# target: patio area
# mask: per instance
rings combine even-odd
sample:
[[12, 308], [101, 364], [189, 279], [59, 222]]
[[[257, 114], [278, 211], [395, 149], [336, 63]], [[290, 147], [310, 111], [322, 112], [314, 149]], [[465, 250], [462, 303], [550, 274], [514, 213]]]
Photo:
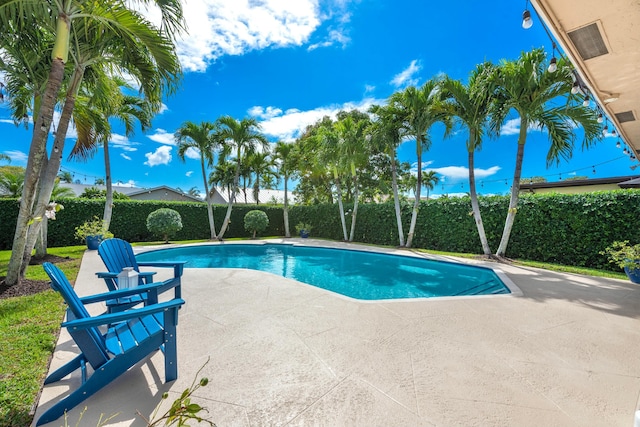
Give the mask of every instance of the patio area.
[[[193, 382], [199, 368], [210, 383], [196, 393], [195, 401], [209, 410], [205, 417], [222, 426], [632, 426], [640, 392], [640, 288], [624, 281], [550, 272], [536, 269], [481, 263], [500, 268], [521, 290], [524, 295], [379, 302], [362, 302], [264, 272], [232, 269], [185, 269], [181, 290], [186, 303], [179, 314], [178, 337], [179, 379], [164, 385], [163, 355], [158, 353], [136, 366], [68, 413], [68, 425], [75, 426], [85, 405], [81, 426], [96, 426], [101, 415], [117, 414], [106, 426], [146, 426], [138, 411], [147, 418], [161, 401], [164, 409]], [[106, 291], [105, 284], [93, 274], [105, 269], [96, 251], [85, 252], [75, 289], [82, 296]], [[80, 379], [79, 373], [43, 389], [36, 417], [70, 387], [75, 388]], [[52, 371], [74, 356], [74, 344], [62, 330], [51, 365]], [[375, 248], [306, 239], [304, 243], [354, 247], [371, 250]], [[168, 278], [172, 272], [156, 269], [158, 279]], [[64, 425], [62, 418], [46, 426]], [[171, 395], [165, 402], [160, 398], [165, 391]]]

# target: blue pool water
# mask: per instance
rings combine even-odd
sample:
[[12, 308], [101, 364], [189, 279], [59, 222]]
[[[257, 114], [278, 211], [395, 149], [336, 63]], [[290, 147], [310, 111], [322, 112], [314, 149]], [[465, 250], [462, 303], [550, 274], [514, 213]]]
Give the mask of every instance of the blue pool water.
[[145, 252], [137, 255], [138, 261], [187, 261], [185, 268], [243, 268], [269, 272], [361, 300], [372, 300], [469, 295], [506, 294], [509, 290], [491, 269], [454, 263], [428, 260], [420, 258], [350, 250], [296, 246], [281, 244], [225, 244], [182, 247]]

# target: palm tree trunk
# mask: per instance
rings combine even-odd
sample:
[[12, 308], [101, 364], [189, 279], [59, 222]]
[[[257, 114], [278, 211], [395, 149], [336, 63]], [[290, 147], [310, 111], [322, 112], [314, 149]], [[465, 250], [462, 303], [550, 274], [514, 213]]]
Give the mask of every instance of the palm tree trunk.
[[350, 234], [349, 238], [349, 242], [352, 242], [354, 239], [356, 222], [358, 206], [359, 193], [357, 183], [356, 177], [354, 177], [354, 206], [352, 214]]
[[109, 228], [112, 215], [113, 205], [113, 197], [112, 178], [110, 168], [109, 141], [105, 140], [103, 146], [104, 144], [104, 159], [105, 163], [106, 185], [106, 196], [103, 220], [106, 230], [110, 229]]
[[472, 150], [468, 152], [469, 176], [470, 194], [472, 209], [478, 233], [482, 246], [484, 255], [491, 255], [492, 253], [487, 240], [479, 206], [475, 183], [474, 158], [474, 151]]
[[417, 168], [418, 166], [414, 206], [413, 205], [412, 215], [409, 232], [407, 237], [406, 246], [408, 249], [412, 246], [416, 223], [419, 210], [421, 192], [422, 182], [421, 157], [421, 139], [419, 136], [416, 141], [417, 147]]
[[287, 174], [285, 174], [284, 179], [284, 209], [283, 214], [284, 220], [285, 236], [287, 238], [291, 238], [290, 231], [288, 213], [288, 189], [287, 191], [288, 185], [288, 178]]
[[38, 238], [41, 237], [43, 247], [39, 251], [42, 257], [46, 252], [47, 236], [46, 232], [40, 232], [46, 209], [51, 200], [51, 195], [61, 163], [62, 155], [69, 126], [75, 106], [76, 96], [80, 86], [84, 73], [84, 67], [76, 67], [72, 76], [58, 124], [53, 147], [48, 160], [44, 156], [38, 185], [37, 200], [32, 211], [32, 218], [42, 218], [43, 220], [34, 221], [30, 226], [25, 246], [20, 274], [22, 277], [31, 259], [31, 255]]
[[343, 204], [342, 197], [342, 192], [339, 179], [340, 178], [336, 179], [337, 197], [338, 199], [339, 211], [341, 222], [343, 233], [344, 241], [347, 241], [348, 238], [347, 233]]
[[392, 186], [394, 197], [395, 212], [396, 216], [397, 224], [399, 239], [399, 244], [401, 247], [405, 245], [404, 237], [402, 221], [399, 199], [397, 178], [397, 174], [396, 155], [395, 150], [392, 157]]
[[47, 254], [47, 237], [48, 219], [45, 217], [42, 218], [42, 223], [40, 227], [40, 233], [37, 233], [38, 235], [35, 246], [36, 251], [35, 253], [35, 257], [40, 259], [44, 258]]
[[517, 210], [517, 205], [519, 198], [520, 181], [524, 152], [528, 122], [521, 118], [520, 132], [518, 141], [518, 145], [514, 175], [508, 213], [506, 219], [502, 237], [496, 255], [502, 257], [505, 255], [510, 236]]
[[205, 164], [204, 161], [204, 157], [201, 156], [201, 168], [203, 179], [205, 191], [205, 202], [207, 206], [207, 211], [210, 229], [210, 240], [216, 239], [215, 226], [213, 213], [213, 209], [210, 200], [210, 194], [206, 174]]
[[22, 260], [26, 244], [26, 240], [29, 223], [32, 219], [31, 212], [35, 198], [39, 175], [46, 152], [46, 142], [53, 115], [53, 110], [64, 75], [64, 61], [60, 58], [54, 58], [52, 64], [38, 117], [35, 123], [26, 169], [24, 185], [12, 248], [12, 252], [8, 267], [5, 281], [6, 285], [11, 286], [18, 284], [20, 279], [22, 267]]
[[218, 241], [222, 239], [230, 221], [231, 211], [232, 213], [232, 207], [235, 200], [236, 189], [238, 188], [239, 184], [239, 177], [240, 165], [239, 161], [240, 157], [238, 152], [238, 161], [235, 174], [234, 181], [234, 190], [230, 196], [226, 214], [220, 231], [217, 237]]

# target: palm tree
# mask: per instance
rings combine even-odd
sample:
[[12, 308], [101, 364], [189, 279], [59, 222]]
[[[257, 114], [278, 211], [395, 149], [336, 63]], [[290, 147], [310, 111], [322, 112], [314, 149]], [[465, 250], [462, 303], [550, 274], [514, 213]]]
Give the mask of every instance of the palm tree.
[[423, 184], [422, 179], [422, 149], [428, 150], [431, 144], [428, 132], [432, 125], [439, 121], [445, 124], [445, 136], [451, 131], [451, 119], [446, 106], [443, 102], [438, 79], [432, 78], [419, 88], [413, 87], [408, 87], [404, 91], [395, 93], [391, 96], [389, 104], [399, 111], [403, 121], [403, 132], [405, 136], [414, 138], [416, 142], [417, 176], [415, 198], [409, 232], [406, 241], [406, 247], [411, 247], [412, 245], [420, 202], [420, 195]]
[[193, 186], [188, 190], [187, 194], [193, 197], [198, 198], [200, 197], [200, 193], [197, 186]]
[[67, 171], [62, 171], [58, 174], [58, 178], [59, 176], [61, 182], [68, 183], [72, 183], [73, 181], [73, 177], [71, 173]]
[[433, 190], [440, 180], [436, 172], [432, 170], [431, 170], [427, 172], [426, 171], [423, 177], [423, 184], [424, 186], [427, 190], [427, 202], [429, 198], [429, 194], [430, 190]]
[[257, 205], [259, 202], [259, 195], [260, 187], [269, 181], [271, 181], [275, 178], [279, 178], [273, 168], [275, 164], [268, 149], [267, 151], [254, 153], [247, 157], [247, 165], [254, 177], [253, 182], [253, 195]]
[[220, 129], [218, 133], [218, 139], [222, 141], [224, 159], [232, 153], [235, 153], [236, 165], [234, 180], [234, 189], [229, 200], [227, 211], [220, 231], [218, 235], [218, 239], [222, 239], [229, 223], [232, 210], [232, 206], [235, 200], [235, 190], [238, 186], [241, 167], [246, 155], [255, 152], [258, 147], [265, 149], [268, 147], [268, 142], [264, 136], [260, 133], [260, 126], [255, 118], [245, 118], [239, 121], [229, 116], [223, 116], [218, 119], [217, 123]]
[[7, 155], [3, 153], [0, 153], [0, 161], [6, 161], [8, 164], [11, 163], [11, 158]]
[[495, 67], [489, 61], [477, 66], [472, 72], [466, 86], [460, 81], [447, 78], [443, 81], [442, 85], [447, 101], [451, 105], [453, 114], [467, 127], [469, 134], [466, 145], [468, 154], [468, 160], [470, 195], [473, 213], [484, 255], [488, 256], [492, 254], [486, 235], [480, 211], [475, 181], [474, 152], [481, 149], [483, 137], [488, 124], [489, 108], [493, 99], [493, 89], [492, 76], [495, 71]]
[[220, 158], [218, 164], [214, 168], [214, 170], [210, 173], [208, 182], [212, 187], [219, 186], [227, 191], [228, 198], [231, 199], [232, 192], [237, 192], [237, 188], [233, 188], [235, 175], [235, 163]]
[[286, 239], [291, 237], [289, 224], [288, 211], [288, 181], [294, 171], [292, 159], [293, 144], [286, 143], [281, 141], [278, 141], [275, 146], [274, 152], [277, 165], [278, 165], [279, 171], [282, 175], [284, 180], [284, 204], [283, 211], [285, 235]]
[[388, 155], [391, 161], [392, 187], [399, 240], [399, 244], [402, 248], [405, 244], [401, 212], [399, 200], [397, 162], [397, 150], [402, 141], [402, 122], [397, 111], [391, 106], [380, 106], [374, 105], [369, 111], [378, 117], [372, 124], [372, 137], [373, 143], [377, 145], [380, 150]]
[[[85, 29], [96, 23], [103, 23], [101, 31], [105, 31], [105, 38], [109, 38], [109, 31], [118, 35], [122, 40], [126, 40], [136, 30], [141, 31], [144, 27], [151, 28], [151, 23], [141, 21], [138, 14], [124, 8], [124, 4], [116, 0], [99, 2], [86, 2], [78, 0], [54, 1], [0, 0], [0, 22], [7, 33], [32, 33], [43, 26], [51, 25], [51, 33], [55, 39], [51, 53], [51, 65], [42, 95], [36, 98], [34, 114], [34, 129], [28, 157], [23, 195], [18, 216], [11, 257], [5, 281], [10, 286], [17, 283], [25, 268], [22, 258], [26, 248], [28, 225], [36, 212], [31, 213], [36, 197], [36, 188], [46, 156], [46, 144], [48, 133], [52, 123], [54, 106], [63, 81], [65, 65], [68, 61], [72, 36], [72, 22], [81, 21]], [[122, 49], [112, 61], [118, 65], [128, 56], [138, 56], [153, 52], [161, 53], [155, 60], [162, 61], [168, 59], [166, 47], [173, 49], [172, 38], [160, 43], [148, 33], [137, 41], [146, 46], [141, 49]], [[163, 27], [158, 35], [162, 39], [176, 29], [182, 27], [182, 13], [179, 0], [140, 0], [145, 3], [153, 2], [162, 9]], [[81, 63], [77, 62], [67, 95], [73, 94], [75, 85], [79, 87], [82, 72], [77, 68]], [[63, 123], [57, 127], [57, 134], [63, 141], [66, 136], [66, 129]], [[48, 183], [49, 191], [40, 191], [41, 199], [50, 194], [53, 178], [57, 173], [57, 169]], [[69, 103], [65, 103], [62, 115], [70, 115]], [[71, 50], [72, 58], [80, 54], [80, 50]], [[175, 74], [167, 74], [168, 80], [176, 78]], [[54, 141], [54, 152], [59, 147]], [[55, 30], [51, 24], [55, 19]], [[156, 92], [162, 93], [163, 87]], [[153, 89], [152, 85], [144, 89]], [[139, 78], [140, 74], [132, 74]]]
[[212, 240], [216, 238], [213, 210], [210, 200], [210, 195], [206, 167], [213, 165], [215, 150], [219, 148], [220, 144], [216, 134], [218, 128], [216, 124], [211, 122], [203, 122], [199, 125], [187, 120], [176, 132], [174, 137], [178, 144], [178, 156], [184, 163], [187, 150], [193, 149], [199, 151], [200, 157], [201, 169], [205, 191], [205, 200], [207, 207], [208, 216], [210, 228], [210, 239]]
[[359, 194], [358, 170], [364, 168], [368, 163], [370, 155], [369, 145], [367, 139], [371, 137], [366, 133], [369, 125], [370, 121], [365, 114], [354, 111], [342, 117], [335, 123], [334, 128], [338, 138], [337, 152], [338, 158], [342, 169], [350, 170], [352, 181], [354, 206], [351, 216], [351, 227], [348, 241], [353, 241], [355, 233], [355, 228], [358, 208]]
[[22, 197], [25, 172], [23, 170], [18, 172], [8, 172], [0, 173], [0, 189], [2, 189], [5, 194], [4, 197], [14, 198], [18, 198]]
[[491, 128], [494, 133], [499, 134], [501, 127], [512, 110], [516, 112], [520, 119], [520, 127], [513, 181], [509, 206], [501, 241], [496, 253], [500, 257], [504, 256], [517, 210], [519, 196], [521, 172], [528, 127], [533, 126], [548, 132], [550, 146], [547, 156], [547, 165], [560, 162], [560, 158], [568, 159], [571, 157], [575, 138], [574, 127], [581, 126], [584, 133], [583, 148], [589, 147], [601, 138], [601, 133], [595, 112], [589, 108], [576, 103], [578, 97], [570, 93], [573, 83], [571, 66], [563, 59], [558, 60], [557, 72], [548, 72], [544, 49], [535, 49], [530, 52], [523, 52], [517, 61], [503, 61], [498, 68], [494, 78], [496, 88], [495, 101], [491, 110]]

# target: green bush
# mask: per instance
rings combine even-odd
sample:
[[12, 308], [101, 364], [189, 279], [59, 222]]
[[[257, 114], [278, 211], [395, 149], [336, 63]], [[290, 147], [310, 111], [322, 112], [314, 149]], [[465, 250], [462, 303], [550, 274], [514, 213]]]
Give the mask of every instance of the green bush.
[[253, 233], [251, 237], [255, 239], [257, 232], [262, 232], [268, 227], [269, 223], [269, 219], [266, 213], [260, 210], [251, 210], [245, 214], [244, 219], [244, 224], [245, 230]]
[[169, 236], [174, 234], [183, 228], [181, 217], [177, 211], [167, 208], [161, 208], [149, 214], [146, 221], [146, 225], [148, 230], [155, 235], [162, 236], [165, 242], [168, 243]]

